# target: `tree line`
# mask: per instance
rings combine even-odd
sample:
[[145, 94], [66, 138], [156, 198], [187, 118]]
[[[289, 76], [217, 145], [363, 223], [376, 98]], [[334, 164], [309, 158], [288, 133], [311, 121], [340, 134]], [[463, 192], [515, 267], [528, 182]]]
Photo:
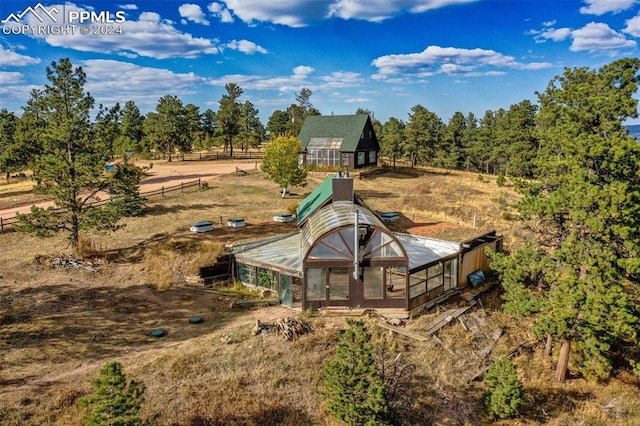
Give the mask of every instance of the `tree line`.
[[[152, 153], [162, 154], [171, 161], [172, 155], [220, 147], [232, 155], [234, 149], [248, 150], [276, 137], [297, 137], [307, 116], [322, 114], [311, 102], [312, 91], [305, 87], [295, 94], [295, 102], [285, 109], [273, 111], [265, 127], [259, 117], [259, 110], [248, 100], [241, 101], [243, 90], [237, 83], [229, 83], [219, 101], [217, 112], [209, 108], [203, 111], [196, 104], [184, 103], [178, 96], [168, 95], [160, 97], [155, 108], [144, 116], [134, 100], [108, 107], [100, 105], [88, 129], [91, 140], [104, 145], [112, 155], [135, 153], [143, 157]], [[384, 155], [394, 162], [401, 159], [413, 164], [523, 177], [531, 176], [534, 165], [532, 161], [539, 146], [535, 130], [538, 106], [525, 100], [506, 109], [487, 111], [480, 120], [472, 113], [457, 112], [446, 122], [422, 105], [412, 107], [407, 121], [392, 116], [384, 124], [375, 119], [373, 111], [359, 108], [355, 114], [370, 114]], [[5, 109], [0, 110], [0, 170], [8, 179], [10, 174], [30, 170], [37, 174], [36, 158], [42, 150], [41, 136], [47, 124], [42, 118], [40, 108], [45, 89], [34, 89], [20, 116]]]

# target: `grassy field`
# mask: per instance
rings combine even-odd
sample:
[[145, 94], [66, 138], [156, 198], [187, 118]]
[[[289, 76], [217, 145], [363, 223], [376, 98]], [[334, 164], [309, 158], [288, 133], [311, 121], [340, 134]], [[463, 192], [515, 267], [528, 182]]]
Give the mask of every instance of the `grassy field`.
[[[85, 236], [84, 245], [99, 271], [49, 269], [34, 261], [69, 251], [63, 236], [45, 240], [13, 232], [0, 233], [0, 425], [79, 425], [85, 410], [78, 401], [90, 391], [90, 382], [106, 361], [119, 360], [127, 374], [146, 384], [143, 416], [158, 425], [334, 425], [316, 392], [322, 363], [334, 354], [334, 344], [346, 318], [337, 316], [314, 316], [280, 307], [240, 308], [232, 304], [236, 296], [190, 289], [182, 284], [185, 275], [210, 262], [225, 245], [293, 231], [296, 225], [273, 223], [270, 217], [296, 204], [324, 178], [324, 174], [311, 176], [307, 188], [297, 188], [286, 199], [279, 198], [277, 186], [256, 171], [246, 176], [229, 175], [210, 181], [209, 189], [172, 196], [160, 202], [151, 201], [144, 217], [124, 220], [124, 227], [113, 234]], [[419, 425], [625, 425], [640, 424], [640, 392], [637, 378], [620, 370], [612, 380], [594, 385], [576, 377], [561, 386], [551, 381], [553, 365], [521, 323], [515, 323], [500, 312], [500, 296], [495, 291], [483, 297], [484, 310], [477, 309], [463, 319], [467, 327], [477, 323], [485, 333], [473, 334], [456, 321], [438, 332], [439, 340], [423, 342], [393, 334], [378, 327], [379, 318], [364, 316], [378, 348], [384, 345], [417, 367], [411, 381], [415, 392], [409, 422]], [[419, 174], [397, 171], [355, 181], [356, 190], [374, 210], [402, 212], [402, 219], [392, 225], [394, 229], [458, 241], [492, 227], [503, 233], [508, 247], [527, 237], [520, 223], [512, 220], [511, 204], [519, 198], [510, 186], [498, 187], [493, 177], [434, 171]], [[521, 419], [492, 422], [481, 405], [482, 381], [469, 381], [490, 359], [517, 351], [513, 359], [524, 384], [525, 404]], [[310, 323], [314, 332], [290, 343], [273, 334], [254, 336], [251, 332], [256, 320], [270, 321], [294, 315]], [[218, 220], [238, 216], [246, 218], [247, 228], [217, 227], [213, 232], [200, 235], [188, 233], [189, 224], [198, 220]], [[435, 312], [408, 322], [406, 329], [421, 331], [439, 314]], [[486, 358], [482, 351], [491, 332], [502, 331], [496, 345]], [[149, 336], [150, 330], [164, 328], [168, 334], [159, 340]], [[198, 315], [204, 319], [203, 324], [189, 324], [188, 317]]]

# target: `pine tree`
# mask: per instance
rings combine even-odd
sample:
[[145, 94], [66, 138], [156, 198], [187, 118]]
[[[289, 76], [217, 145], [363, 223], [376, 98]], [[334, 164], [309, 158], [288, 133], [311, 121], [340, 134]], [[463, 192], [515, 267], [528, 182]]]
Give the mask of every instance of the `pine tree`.
[[[37, 135], [33, 133], [34, 128], [26, 128], [18, 131], [23, 144], [28, 143], [33, 136], [41, 151], [35, 156], [34, 167], [38, 174], [39, 190], [52, 196], [59, 211], [32, 206], [30, 214], [18, 215], [20, 222], [16, 227], [19, 231], [30, 232], [40, 236], [49, 236], [58, 232], [68, 232], [70, 243], [75, 249], [80, 238], [80, 231], [84, 229], [113, 230], [122, 214], [111, 204], [98, 208], [93, 203], [100, 200], [101, 192], [112, 190], [114, 183], [124, 184], [105, 174], [105, 163], [112, 154], [104, 143], [93, 137], [90, 124], [90, 115], [95, 101], [84, 89], [86, 75], [80, 66], [74, 69], [68, 57], [47, 67], [47, 78], [49, 82], [42, 91], [33, 91], [29, 106], [28, 123], [33, 123], [33, 118], [37, 117], [37, 127], [43, 130]], [[139, 180], [128, 180], [136, 188]]]
[[133, 379], [127, 380], [126, 376], [122, 369], [122, 365], [118, 362], [113, 361], [105, 364], [100, 372], [100, 376], [91, 381], [92, 394], [82, 400], [82, 405], [91, 407], [91, 413], [83, 419], [85, 425], [98, 426], [134, 426], [143, 424], [139, 414], [145, 388], [143, 384], [139, 383]]
[[634, 58], [616, 61], [597, 70], [583, 68], [569, 69], [551, 81], [545, 92], [540, 94], [539, 133], [541, 146], [536, 162], [538, 177], [524, 186], [524, 198], [517, 208], [537, 237], [509, 257], [497, 255], [492, 266], [500, 272], [505, 290], [505, 310], [518, 315], [533, 315], [534, 323], [533, 331], [538, 337], [560, 342], [556, 375], [559, 381], [564, 381], [570, 359], [578, 372], [590, 379], [607, 378], [612, 371], [611, 352], [617, 341], [637, 346], [640, 320], [637, 304], [637, 288], [640, 269], [640, 145], [628, 135], [622, 123], [628, 118], [637, 117], [637, 101], [631, 96], [636, 92], [640, 60]]
[[521, 406], [523, 402], [522, 393], [522, 384], [518, 378], [516, 369], [512, 362], [506, 357], [501, 357], [492, 363], [484, 377], [484, 382], [489, 390], [485, 396], [485, 403], [490, 413], [502, 419], [518, 415]]
[[370, 335], [362, 321], [347, 319], [347, 329], [340, 335], [335, 357], [325, 364], [322, 374], [323, 388], [320, 392], [325, 398], [329, 410], [335, 418], [350, 425], [381, 425], [386, 416], [385, 387], [382, 379], [380, 378], [374, 357], [374, 351]]

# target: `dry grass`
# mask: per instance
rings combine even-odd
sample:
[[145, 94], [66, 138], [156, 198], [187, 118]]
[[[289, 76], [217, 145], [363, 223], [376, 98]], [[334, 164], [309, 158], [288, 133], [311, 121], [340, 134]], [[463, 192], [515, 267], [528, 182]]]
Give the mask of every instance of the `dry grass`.
[[[344, 317], [305, 316], [314, 331], [291, 343], [271, 334], [254, 336], [250, 332], [256, 320], [269, 321], [287, 316], [304, 315], [279, 307], [252, 309], [232, 308], [233, 296], [187, 290], [179, 285], [180, 277], [213, 259], [225, 244], [293, 231], [296, 225], [273, 223], [270, 217], [299, 201], [325, 177], [312, 175], [308, 187], [282, 200], [276, 185], [253, 172], [247, 176], [228, 175], [210, 183], [210, 190], [170, 197], [159, 203], [150, 204], [144, 217], [124, 220], [126, 226], [114, 234], [85, 236], [86, 252], [105, 261], [99, 272], [42, 270], [33, 265], [35, 255], [53, 255], [68, 249], [63, 236], [45, 240], [12, 232], [0, 234], [3, 261], [0, 265], [0, 424], [35, 424], [78, 425], [84, 411], [78, 400], [90, 390], [90, 381], [106, 361], [121, 360], [126, 373], [147, 385], [143, 414], [154, 425], [335, 425], [315, 391], [323, 363], [334, 354], [337, 334], [344, 325]], [[385, 332], [376, 325], [380, 318], [365, 318], [377, 345], [385, 344], [417, 368], [412, 380], [416, 393], [413, 403], [412, 424], [470, 425], [494, 424], [484, 413], [481, 402], [482, 382], [467, 383], [467, 378], [497, 357], [522, 348], [513, 358], [525, 387], [525, 406], [522, 418], [494, 423], [501, 425], [640, 425], [640, 395], [637, 378], [623, 371], [608, 383], [592, 384], [576, 378], [561, 386], [551, 381], [553, 361], [545, 358], [521, 322], [517, 324], [500, 312], [500, 296], [495, 292], [483, 298], [487, 330], [500, 328], [504, 331], [491, 353], [484, 358], [479, 354], [487, 340], [468, 331], [455, 321], [436, 333], [439, 339], [422, 342]], [[417, 229], [431, 236], [460, 239], [491, 227], [505, 234], [508, 243], [516, 243], [522, 230], [502, 214], [518, 196], [510, 189], [473, 174], [429, 172], [416, 177], [405, 173], [392, 173], [355, 181], [356, 189], [375, 210], [400, 212], [405, 216], [392, 226], [399, 231]], [[218, 220], [233, 216], [244, 216], [248, 227], [239, 229], [218, 226], [212, 233], [189, 234], [188, 225], [197, 220]], [[436, 312], [411, 321], [406, 327], [419, 331], [437, 316]], [[167, 330], [167, 336], [157, 340], [147, 334], [158, 327]], [[206, 320], [201, 324], [189, 324], [187, 318], [197, 314]], [[476, 230], [470, 226], [476, 212]]]

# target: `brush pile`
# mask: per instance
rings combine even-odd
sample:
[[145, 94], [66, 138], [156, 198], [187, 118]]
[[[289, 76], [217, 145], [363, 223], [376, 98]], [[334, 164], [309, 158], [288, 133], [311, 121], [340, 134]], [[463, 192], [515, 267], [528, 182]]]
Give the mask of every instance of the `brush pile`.
[[39, 266], [46, 268], [80, 269], [85, 269], [93, 272], [97, 271], [97, 267], [92, 263], [86, 262], [76, 258], [71, 255], [59, 254], [53, 257], [41, 256], [36, 256], [34, 263]]
[[274, 332], [277, 334], [281, 334], [285, 340], [292, 341], [304, 334], [312, 332], [312, 330], [309, 324], [299, 319], [287, 317], [287, 318], [280, 319], [272, 323], [257, 321], [253, 329], [253, 335], [265, 334], [270, 332]]

